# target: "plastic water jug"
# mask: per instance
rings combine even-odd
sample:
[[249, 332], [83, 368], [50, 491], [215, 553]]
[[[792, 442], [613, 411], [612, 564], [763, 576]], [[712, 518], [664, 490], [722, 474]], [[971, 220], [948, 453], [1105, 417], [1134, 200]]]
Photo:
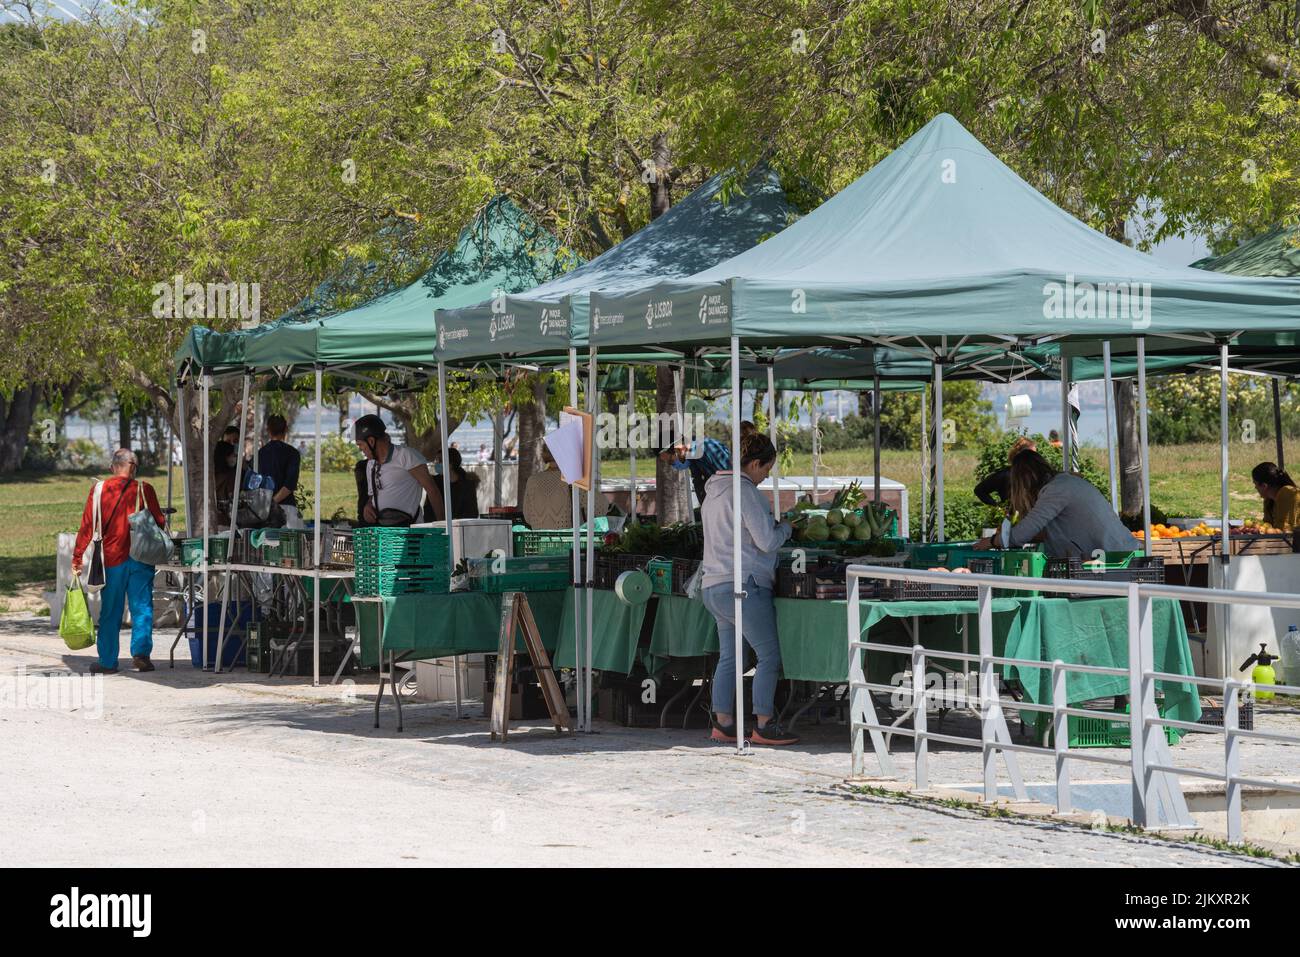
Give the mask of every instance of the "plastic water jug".
[[1294, 624], [1288, 628], [1284, 636], [1280, 640], [1280, 650], [1282, 670], [1285, 683], [1292, 685], [1300, 684], [1300, 627]]

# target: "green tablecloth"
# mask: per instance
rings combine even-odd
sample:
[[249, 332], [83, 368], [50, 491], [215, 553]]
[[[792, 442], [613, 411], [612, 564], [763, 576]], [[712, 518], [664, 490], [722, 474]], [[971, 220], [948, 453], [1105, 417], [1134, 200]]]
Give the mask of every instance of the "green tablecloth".
[[716, 623], [712, 615], [700, 601], [677, 595], [659, 595], [650, 640], [650, 654], [656, 658], [681, 657], [694, 657], [717, 652], [719, 648]]
[[[647, 610], [647, 604], [629, 605], [618, 598], [613, 591], [592, 588], [593, 602], [593, 669], [628, 675], [635, 661], [638, 641]], [[553, 662], [556, 667], [575, 667], [573, 588], [564, 593], [558, 632], [558, 648]]]
[[[994, 654], [1049, 663], [1058, 658], [1065, 662], [1127, 668], [1127, 602], [1123, 599], [1030, 598], [993, 598]], [[848, 673], [846, 601], [775, 600], [785, 677], [800, 680], [845, 681]], [[905, 620], [917, 615], [921, 641], [928, 649], [962, 650], [963, 614], [970, 629], [966, 649], [978, 654], [978, 605], [974, 600], [958, 602], [863, 602], [861, 616], [862, 629], [873, 641], [911, 643], [903, 627]], [[1155, 600], [1153, 607], [1154, 664], [1157, 670], [1192, 675], [1193, 667], [1183, 618], [1174, 600]], [[1070, 703], [1129, 693], [1128, 678], [1074, 673], [1067, 676], [1067, 696]], [[1164, 693], [1167, 717], [1195, 722], [1200, 716], [1198, 694], [1192, 684], [1158, 682], [1156, 687]], [[1031, 703], [1051, 703], [1051, 668], [1035, 669], [1007, 667], [1005, 676], [1019, 679]], [[873, 651], [868, 657], [869, 680], [888, 682], [894, 673], [909, 668], [908, 658]]]
[[[499, 640], [502, 595], [477, 592], [459, 592], [450, 594], [392, 596], [383, 599], [384, 613], [383, 651], [418, 659], [440, 657], [469, 653], [497, 653]], [[528, 599], [545, 647], [550, 653], [555, 651], [563, 592], [530, 592]], [[374, 663], [373, 641], [369, 659], [366, 653], [366, 633], [374, 630], [362, 628], [363, 663]], [[369, 603], [358, 603], [358, 615], [373, 615], [377, 606]], [[517, 650], [526, 651], [521, 636], [516, 643]]]

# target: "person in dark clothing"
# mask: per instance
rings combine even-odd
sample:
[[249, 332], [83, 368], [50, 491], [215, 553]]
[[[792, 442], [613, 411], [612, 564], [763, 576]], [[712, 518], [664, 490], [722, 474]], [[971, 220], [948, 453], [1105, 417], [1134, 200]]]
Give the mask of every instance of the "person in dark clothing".
[[[984, 504], [996, 507], [1003, 507], [1010, 502], [1011, 468], [1007, 467], [993, 472], [977, 485], [973, 492], [976, 498]], [[1026, 437], [1022, 437], [1013, 444], [1008, 454], [1008, 460], [1012, 461], [1019, 452], [1027, 450], [1036, 452], [1036, 442]]]
[[449, 450], [447, 458], [451, 469], [444, 468], [442, 456], [434, 456], [435, 470], [434, 481], [439, 493], [430, 499], [436, 521], [443, 521], [445, 506], [444, 495], [442, 483], [450, 471], [451, 480], [451, 506], [453, 519], [478, 518], [478, 478], [463, 469], [461, 452], [453, 445]]
[[261, 474], [271, 477], [275, 483], [274, 502], [285, 508], [297, 510], [296, 492], [298, 487], [301, 458], [299, 451], [285, 441], [287, 434], [287, 424], [284, 416], [273, 414], [267, 417], [266, 428], [269, 440], [258, 452], [258, 469]]
[[212, 465], [213, 469], [213, 492], [218, 511], [227, 514], [234, 495], [234, 488], [237, 459], [237, 445], [239, 441], [239, 427], [229, 426], [223, 431], [222, 438], [214, 448]]
[[703, 503], [706, 492], [706, 482], [719, 471], [729, 470], [731, 466], [730, 448], [713, 438], [703, 438], [689, 444], [684, 441], [679, 441], [660, 450], [659, 457], [670, 464], [673, 469], [689, 470], [697, 502]]
[[356, 521], [357, 525], [369, 524], [364, 514], [369, 495], [368, 491], [367, 468], [368, 460], [363, 458], [355, 463], [354, 470], [354, 475], [357, 491], [357, 517]]

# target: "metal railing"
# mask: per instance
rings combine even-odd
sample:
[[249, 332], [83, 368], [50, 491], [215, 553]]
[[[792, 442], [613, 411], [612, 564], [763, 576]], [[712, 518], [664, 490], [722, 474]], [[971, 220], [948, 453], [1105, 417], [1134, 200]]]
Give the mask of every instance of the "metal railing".
[[[865, 774], [865, 733], [870, 735], [884, 774], [897, 778], [883, 735], [900, 734], [913, 738], [916, 790], [929, 788], [928, 742], [979, 746], [982, 751], [984, 800], [995, 801], [998, 796], [997, 754], [1002, 753], [1018, 796], [1025, 795], [1014, 754], [1035, 754], [1054, 758], [1057, 813], [1071, 812], [1069, 761], [1079, 761], [1130, 768], [1134, 824], [1145, 827], [1164, 809], [1164, 825], [1193, 826], [1177, 779], [1180, 775], [1224, 782], [1228, 840], [1242, 842], [1242, 788], [1246, 786], [1273, 788], [1300, 793], [1300, 783], [1242, 776], [1239, 744], [1244, 737], [1300, 745], [1300, 736], [1239, 728], [1237, 709], [1243, 693], [1261, 691], [1300, 695], [1300, 686], [1260, 685], [1230, 677], [1208, 678], [1157, 671], [1154, 666], [1153, 601], [1159, 599], [1300, 609], [1300, 595], [1077, 579], [1055, 579], [984, 574], [961, 575], [956, 583], [953, 573], [856, 564], [847, 569], [848, 592], [849, 712], [853, 776]], [[993, 655], [993, 589], [1001, 591], [1052, 592], [1127, 599], [1128, 667], [1124, 669], [1065, 662], [1020, 659]], [[979, 654], [864, 641], [861, 634], [861, 578], [976, 587]], [[1126, 758], [1085, 752], [1069, 747], [1069, 717], [1115, 720], [1115, 713], [1072, 707], [1067, 703], [1066, 676], [1071, 672], [1128, 678], [1130, 748]], [[978, 663], [979, 689], [975, 703], [981, 728], [979, 739], [929, 731], [927, 717], [926, 658]], [[994, 666], [1051, 669], [1051, 705], [1009, 699], [1008, 710], [1051, 713], [1054, 741], [1051, 748], [1011, 741], [1006, 724]], [[1159, 716], [1156, 703], [1156, 681], [1221, 688], [1225, 708], [1222, 728]], [[1222, 773], [1175, 766], [1165, 739], [1166, 727], [1224, 734], [1224, 767]], [[910, 657], [913, 679], [910, 689], [867, 681], [863, 651]], [[872, 690], [900, 696], [912, 706], [912, 728], [880, 723], [870, 698]]]

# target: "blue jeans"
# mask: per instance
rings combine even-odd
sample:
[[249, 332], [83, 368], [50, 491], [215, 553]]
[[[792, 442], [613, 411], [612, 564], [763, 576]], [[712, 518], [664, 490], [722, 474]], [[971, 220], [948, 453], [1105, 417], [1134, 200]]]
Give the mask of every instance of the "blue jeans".
[[105, 584], [100, 594], [100, 608], [96, 642], [100, 664], [105, 667], [117, 667], [120, 646], [119, 637], [125, 607], [129, 605], [132, 621], [130, 651], [132, 656], [150, 655], [153, 647], [152, 632], [154, 566], [146, 565], [128, 557], [125, 563], [105, 568]]
[[[753, 685], [753, 708], [755, 715], [775, 715], [774, 699], [781, 668], [781, 660], [772, 590], [758, 586], [751, 576], [744, 586], [746, 596], [742, 603], [743, 617], [743, 639], [757, 654], [758, 660]], [[712, 691], [714, 713], [735, 714], [735, 611], [732, 582], [727, 582], [702, 589], [702, 602], [716, 619], [720, 650]]]

